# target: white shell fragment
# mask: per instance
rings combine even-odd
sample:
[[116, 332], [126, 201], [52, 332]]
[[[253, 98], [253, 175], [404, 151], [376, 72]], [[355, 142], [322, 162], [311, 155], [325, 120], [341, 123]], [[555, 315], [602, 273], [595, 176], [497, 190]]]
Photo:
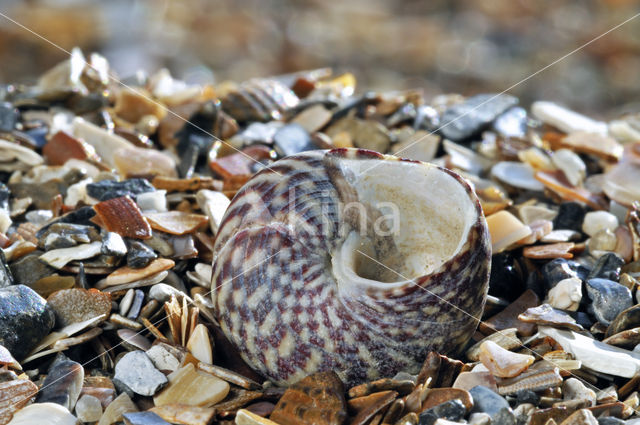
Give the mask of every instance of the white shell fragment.
[[82, 139], [89, 144], [94, 147], [98, 155], [109, 165], [115, 166], [114, 155], [117, 150], [123, 148], [134, 148], [135, 146], [123, 138], [91, 123], [77, 116], [73, 121], [73, 135]]
[[84, 244], [74, 247], [51, 250], [40, 256], [39, 258], [46, 263], [55, 268], [60, 269], [73, 260], [81, 260], [90, 258], [100, 254], [102, 243], [98, 241], [88, 244]]
[[17, 170], [26, 171], [37, 165], [41, 164], [45, 161], [39, 154], [32, 150], [19, 145], [19, 144], [0, 139], [0, 171], [15, 171]]
[[612, 346], [570, 330], [562, 330], [544, 326], [539, 326], [539, 332], [541, 335], [548, 336], [552, 338], [562, 346], [563, 350], [571, 354], [585, 366], [595, 371], [611, 375], [629, 378], [633, 377], [640, 369], [640, 354]]
[[551, 125], [566, 133], [578, 131], [584, 131], [605, 134], [607, 131], [607, 124], [603, 122], [597, 121], [552, 102], [544, 101], [537, 101], [532, 104], [531, 109], [533, 116], [547, 124]]
[[492, 167], [491, 174], [496, 178], [505, 183], [517, 188], [534, 191], [544, 191], [544, 185], [534, 178], [534, 169], [527, 164], [519, 162], [502, 161]]
[[230, 201], [223, 193], [204, 189], [197, 191], [196, 198], [197, 202], [200, 208], [209, 218], [209, 223], [212, 233], [215, 235], [221, 222], [225, 212], [230, 204]]
[[574, 186], [580, 186], [586, 175], [586, 165], [578, 155], [569, 149], [558, 149], [551, 158], [553, 164], [564, 173], [570, 183]]
[[32, 425], [36, 424], [59, 425], [76, 425], [79, 423], [78, 419], [74, 416], [64, 407], [58, 404], [49, 402], [45, 403], [36, 403], [25, 407], [15, 413], [8, 425]]
[[204, 324], [198, 324], [195, 328], [188, 341], [186, 347], [196, 359], [208, 364], [213, 364], [212, 346], [210, 340], [209, 332]]

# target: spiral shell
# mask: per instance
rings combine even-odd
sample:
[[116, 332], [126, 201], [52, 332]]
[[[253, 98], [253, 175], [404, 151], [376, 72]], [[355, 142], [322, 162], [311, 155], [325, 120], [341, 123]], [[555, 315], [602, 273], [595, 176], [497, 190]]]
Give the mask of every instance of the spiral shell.
[[243, 359], [257, 371], [278, 384], [290, 384], [313, 372], [333, 370], [349, 385], [405, 371], [416, 373], [429, 350], [447, 353], [461, 349], [476, 328], [486, 299], [491, 254], [487, 227], [479, 202], [469, 185], [457, 174], [435, 166], [359, 149], [337, 149], [329, 151], [309, 151], [280, 160], [255, 175], [238, 193], [229, 206], [215, 240], [212, 291], [215, 314], [226, 337], [237, 347]]

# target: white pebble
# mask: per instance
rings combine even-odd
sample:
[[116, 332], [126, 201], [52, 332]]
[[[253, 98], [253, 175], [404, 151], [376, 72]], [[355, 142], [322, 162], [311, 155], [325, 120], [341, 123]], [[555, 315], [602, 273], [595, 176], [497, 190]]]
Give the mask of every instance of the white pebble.
[[582, 298], [582, 281], [578, 278], [567, 278], [557, 283], [548, 293], [548, 302], [552, 307], [563, 310], [576, 311]]
[[136, 202], [140, 208], [144, 212], [166, 212], [167, 210], [166, 190], [157, 190], [155, 191], [147, 192], [136, 195]]
[[582, 228], [583, 232], [593, 237], [595, 235], [602, 229], [608, 229], [613, 232], [618, 226], [618, 220], [615, 215], [605, 211], [594, 211], [586, 214], [583, 223]]
[[560, 149], [555, 152], [551, 159], [553, 165], [562, 171], [573, 186], [580, 186], [586, 175], [586, 165], [578, 155], [572, 151], [567, 149]]
[[75, 407], [75, 411], [78, 418], [79, 419], [84, 422], [94, 422], [99, 420], [103, 412], [100, 400], [92, 395], [85, 394], [78, 400]]

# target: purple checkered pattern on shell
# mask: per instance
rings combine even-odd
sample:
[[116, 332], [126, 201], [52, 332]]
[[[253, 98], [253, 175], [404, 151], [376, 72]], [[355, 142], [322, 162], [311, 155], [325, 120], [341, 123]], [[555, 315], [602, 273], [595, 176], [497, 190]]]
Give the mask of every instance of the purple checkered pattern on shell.
[[[315, 371], [335, 370], [349, 385], [382, 376], [391, 376], [399, 371], [417, 372], [427, 353], [432, 350], [447, 353], [458, 350], [465, 344], [477, 326], [487, 294], [490, 259], [489, 237], [479, 202], [466, 182], [454, 173], [443, 169], [461, 183], [474, 201], [478, 216], [459, 255], [446, 262], [432, 275], [421, 277], [399, 289], [388, 290], [369, 288], [365, 291], [339, 287], [331, 272], [329, 254], [343, 242], [339, 235], [339, 196], [327, 171], [327, 164], [332, 160], [341, 158], [408, 161], [374, 152], [352, 149], [337, 150], [308, 152], [280, 160], [270, 169], [259, 172], [234, 198], [222, 222], [215, 242], [212, 293], [216, 315], [226, 336], [238, 349], [243, 359], [257, 371], [279, 384], [290, 384]], [[318, 228], [316, 233], [282, 215], [292, 207], [295, 216]], [[289, 205], [287, 197], [292, 185], [296, 190], [296, 204]], [[324, 202], [329, 211], [317, 212], [317, 205]]]

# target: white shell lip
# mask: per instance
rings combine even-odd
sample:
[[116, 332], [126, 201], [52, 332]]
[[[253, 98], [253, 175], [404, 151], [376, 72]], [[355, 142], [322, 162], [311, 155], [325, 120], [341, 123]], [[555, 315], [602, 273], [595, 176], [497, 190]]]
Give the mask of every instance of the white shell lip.
[[[351, 231], [346, 237], [343, 244], [332, 253], [332, 270], [339, 284], [355, 287], [377, 288], [383, 290], [395, 289], [414, 283], [415, 279], [433, 274], [441, 269], [448, 262], [461, 254], [467, 243], [471, 229], [483, 217], [477, 206], [477, 200], [466, 182], [451, 172], [427, 163], [368, 160], [342, 159], [341, 164], [342, 170], [350, 184], [355, 188], [360, 202], [371, 206], [381, 211], [391, 225], [392, 237], [398, 251], [395, 257], [378, 258], [367, 245], [370, 241], [357, 229]], [[381, 270], [386, 276], [377, 278], [366, 273], [367, 264]]]

